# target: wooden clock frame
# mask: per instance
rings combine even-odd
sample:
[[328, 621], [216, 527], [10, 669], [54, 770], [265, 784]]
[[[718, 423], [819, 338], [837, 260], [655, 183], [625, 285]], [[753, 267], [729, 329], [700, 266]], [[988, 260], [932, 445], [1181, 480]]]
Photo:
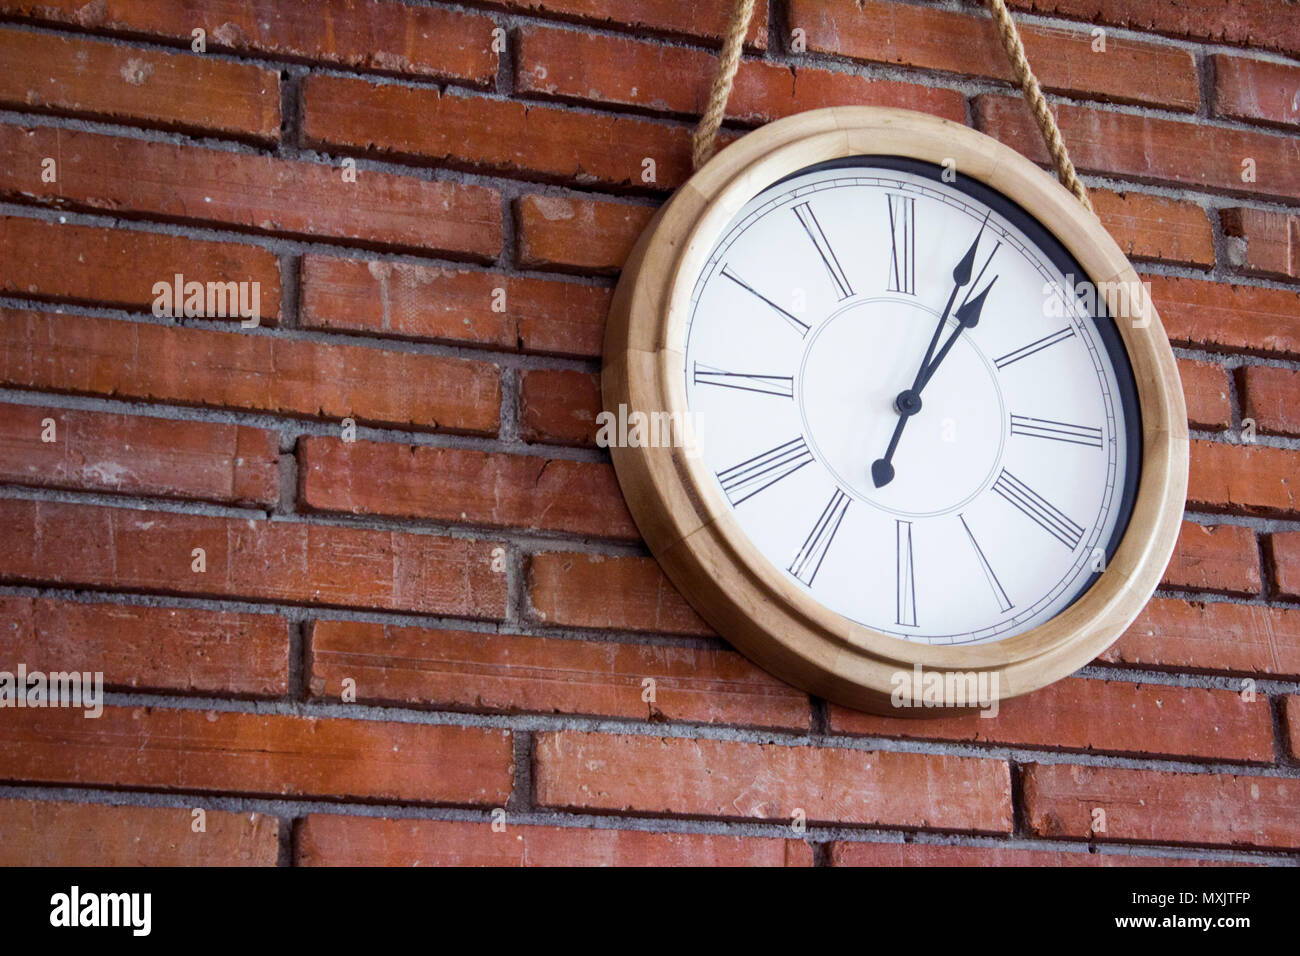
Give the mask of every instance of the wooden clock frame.
[[[1175, 359], [1157, 312], [1144, 293], [1128, 302], [1130, 316], [1116, 321], [1136, 382], [1143, 434], [1141, 474], [1128, 528], [1099, 578], [1061, 614], [1028, 631], [996, 642], [954, 646], [927, 645], [885, 635], [830, 611], [791, 583], [745, 537], [707, 468], [684, 447], [612, 447], [611, 452], [621, 487], [640, 531], [670, 580], [712, 627], [767, 671], [811, 693], [851, 707], [898, 716], [933, 716], [943, 708], [892, 708], [889, 701], [898, 673], [930, 672], [995, 673], [998, 700], [1033, 691], [1068, 675], [1096, 657], [1130, 625], [1157, 587], [1179, 534], [1187, 482], [1189, 444], [1184, 399]], [[838, 107], [801, 113], [752, 131], [718, 154], [679, 189], [645, 229], [624, 267], [612, 304], [604, 345], [603, 404], [609, 411], [685, 412], [684, 337], [693, 287], [716, 242], [741, 209], [762, 190], [793, 173], [821, 162], [863, 155], [908, 157], [941, 166], [946, 162], [1016, 203], [1058, 239], [1093, 283], [1124, 283], [1129, 289], [1142, 289], [1133, 267], [1096, 217], [1042, 170], [1013, 150], [967, 127], [917, 112], [869, 107]]]

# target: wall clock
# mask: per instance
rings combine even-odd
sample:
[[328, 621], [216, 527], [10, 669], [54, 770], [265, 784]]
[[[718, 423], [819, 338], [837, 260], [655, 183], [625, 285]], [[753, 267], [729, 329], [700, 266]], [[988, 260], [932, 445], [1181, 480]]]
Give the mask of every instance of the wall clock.
[[[1130, 263], [1091, 212], [1031, 162], [986, 136], [951, 122], [907, 111], [849, 106], [803, 113], [750, 132], [706, 164], [663, 207], [639, 240], [619, 281], [606, 337], [602, 388], [605, 408], [690, 424], [674, 441], [617, 446], [610, 450], [626, 499], [643, 536], [673, 583], [719, 633], [767, 670], [801, 688], [845, 705], [892, 714], [934, 714], [906, 692], [901, 712], [899, 689], [924, 674], [957, 687], [977, 675], [997, 700], [1032, 691], [1077, 670], [1117, 638], [1151, 596], [1170, 557], [1180, 525], [1188, 468], [1186, 414], [1176, 363], [1163, 328]], [[939, 698], [947, 708], [976, 702]]]

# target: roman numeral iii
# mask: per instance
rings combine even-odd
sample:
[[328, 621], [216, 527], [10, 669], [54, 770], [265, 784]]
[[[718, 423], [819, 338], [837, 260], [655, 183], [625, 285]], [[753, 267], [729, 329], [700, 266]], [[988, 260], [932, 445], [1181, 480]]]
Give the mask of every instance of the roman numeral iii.
[[837, 488], [808, 537], [787, 569], [806, 585], [811, 586], [834, 537], [847, 510], [850, 500], [842, 490]]
[[1097, 448], [1103, 448], [1102, 429], [1097, 427], [1083, 426], [1013, 414], [1011, 418], [1011, 434], [1045, 439]]
[[735, 506], [798, 470], [812, 461], [813, 457], [802, 436], [792, 440], [722, 471], [717, 476], [729, 500]]

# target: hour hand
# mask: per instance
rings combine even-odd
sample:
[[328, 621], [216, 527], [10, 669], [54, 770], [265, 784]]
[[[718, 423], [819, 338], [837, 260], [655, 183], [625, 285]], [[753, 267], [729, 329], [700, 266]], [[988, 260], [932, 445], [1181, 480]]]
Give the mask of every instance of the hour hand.
[[995, 275], [979, 293], [963, 302], [955, 311], [954, 316], [958, 324], [933, 360], [926, 368], [920, 382], [918, 393], [923, 389], [964, 330], [968, 328], [973, 328], [977, 325], [988, 294], [999, 277]]

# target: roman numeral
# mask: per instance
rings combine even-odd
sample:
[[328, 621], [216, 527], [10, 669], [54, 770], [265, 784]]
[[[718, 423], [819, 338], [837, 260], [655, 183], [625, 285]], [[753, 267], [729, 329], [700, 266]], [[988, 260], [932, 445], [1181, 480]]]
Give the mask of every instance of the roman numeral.
[[721, 274], [746, 290], [777, 312], [801, 337], [805, 336], [811, 327], [800, 320], [791, 313], [778, 305], [770, 299], [760, 293], [754, 288], [731, 271], [725, 264], [722, 269]]
[[795, 556], [788, 569], [792, 574], [806, 585], [811, 586], [850, 503], [850, 498], [838, 487], [827, 504], [812, 531]]
[[1103, 448], [1102, 429], [1097, 427], [1082, 426], [1012, 414], [1011, 419], [1011, 434], [1040, 438], [1097, 448]]
[[716, 474], [733, 506], [737, 505], [801, 468], [812, 461], [813, 457], [802, 436], [720, 472]]
[[915, 295], [915, 240], [914, 227], [915, 197], [887, 194], [891, 237], [891, 251], [887, 290], [911, 295]]
[[991, 488], [1054, 537], [1072, 550], [1078, 545], [1084, 532], [1083, 528], [1009, 472], [1003, 470]]
[[1009, 365], [1073, 336], [1074, 332], [1073, 328], [1066, 327], [996, 359], [995, 364], [999, 370]]
[[779, 396], [789, 398], [793, 398], [793, 376], [785, 376], [730, 372], [694, 362], [694, 384], [704, 384], [725, 387], [739, 390]]
[[959, 514], [959, 519], [975, 551], [982, 570], [993, 592], [1000, 609], [1004, 613], [1011, 610], [1013, 606], [995, 573], [993, 571], [982, 550], [964, 519], [964, 515]]
[[896, 623], [902, 626], [916, 627], [917, 623], [915, 591], [912, 525], [910, 521], [896, 520], [896, 574], [897, 588]]
[[793, 207], [794, 212], [818, 251], [836, 288], [838, 299], [843, 300], [854, 294], [847, 278], [808, 203], [804, 202]]

